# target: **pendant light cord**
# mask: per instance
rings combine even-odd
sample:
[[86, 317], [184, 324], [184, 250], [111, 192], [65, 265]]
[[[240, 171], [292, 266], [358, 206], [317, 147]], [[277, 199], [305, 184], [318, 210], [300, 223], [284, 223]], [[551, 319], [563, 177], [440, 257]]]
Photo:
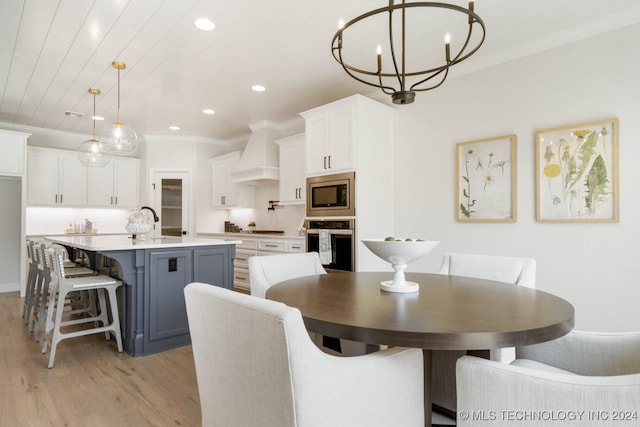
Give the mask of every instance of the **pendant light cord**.
[[96, 112], [95, 114], [96, 108], [96, 95], [97, 94], [93, 93], [93, 118], [92, 116], [93, 122], [93, 139], [96, 140]]
[[119, 124], [120, 120], [120, 68], [118, 68], [117, 71], [118, 78], [117, 85], [117, 121]]

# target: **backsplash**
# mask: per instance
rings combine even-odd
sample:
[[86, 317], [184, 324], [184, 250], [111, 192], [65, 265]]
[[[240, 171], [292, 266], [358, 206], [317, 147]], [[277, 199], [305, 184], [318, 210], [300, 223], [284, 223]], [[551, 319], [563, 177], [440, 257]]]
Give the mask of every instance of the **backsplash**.
[[[276, 205], [273, 210], [268, 209], [270, 205], [269, 201], [278, 200], [279, 194], [279, 185], [277, 181], [264, 181], [259, 184], [256, 190], [255, 208], [247, 209], [233, 209], [229, 211], [229, 221], [246, 230], [249, 222], [254, 221], [256, 224], [256, 229], [263, 230], [284, 230], [285, 235], [296, 235], [303, 222], [306, 210], [304, 205]], [[220, 231], [224, 231], [224, 224], [220, 224]]]
[[26, 212], [26, 235], [64, 234], [65, 230], [69, 228], [69, 224], [80, 223], [84, 224], [86, 219], [91, 221], [94, 229], [97, 229], [98, 233], [126, 233], [125, 227], [127, 220], [133, 209], [108, 209], [41, 207], [27, 207]]

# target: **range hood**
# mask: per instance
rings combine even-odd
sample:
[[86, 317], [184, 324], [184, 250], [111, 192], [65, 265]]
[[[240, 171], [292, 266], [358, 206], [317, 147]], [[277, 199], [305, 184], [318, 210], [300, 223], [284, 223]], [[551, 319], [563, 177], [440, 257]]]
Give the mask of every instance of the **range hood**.
[[252, 133], [239, 160], [237, 168], [234, 172], [231, 172], [232, 181], [236, 183], [251, 182], [266, 180], [279, 180], [279, 153], [277, 144], [274, 141], [281, 137], [281, 132], [276, 128], [277, 124], [266, 121], [250, 125]]

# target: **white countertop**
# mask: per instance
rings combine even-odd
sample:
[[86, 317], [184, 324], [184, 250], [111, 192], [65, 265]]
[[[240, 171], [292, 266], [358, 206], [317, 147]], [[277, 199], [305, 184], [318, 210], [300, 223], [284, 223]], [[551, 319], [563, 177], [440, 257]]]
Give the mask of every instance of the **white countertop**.
[[112, 251], [138, 249], [204, 246], [236, 244], [240, 244], [242, 240], [230, 240], [190, 237], [163, 237], [159, 238], [145, 237], [140, 237], [133, 239], [128, 235], [74, 235], [72, 236], [44, 236], [44, 239], [52, 242], [92, 251]]

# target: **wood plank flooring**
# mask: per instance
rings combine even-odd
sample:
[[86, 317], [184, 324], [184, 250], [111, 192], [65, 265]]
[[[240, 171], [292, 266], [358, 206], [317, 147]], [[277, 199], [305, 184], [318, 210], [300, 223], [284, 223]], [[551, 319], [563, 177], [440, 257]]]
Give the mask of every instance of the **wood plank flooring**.
[[114, 341], [105, 341], [103, 333], [67, 340], [59, 344], [54, 368], [47, 369], [48, 354], [40, 354], [40, 344], [36, 343], [22, 319], [22, 299], [17, 292], [0, 294], [0, 426], [102, 427], [121, 426], [201, 426], [200, 407], [191, 345], [153, 355], [133, 358], [125, 353], [118, 353]]

